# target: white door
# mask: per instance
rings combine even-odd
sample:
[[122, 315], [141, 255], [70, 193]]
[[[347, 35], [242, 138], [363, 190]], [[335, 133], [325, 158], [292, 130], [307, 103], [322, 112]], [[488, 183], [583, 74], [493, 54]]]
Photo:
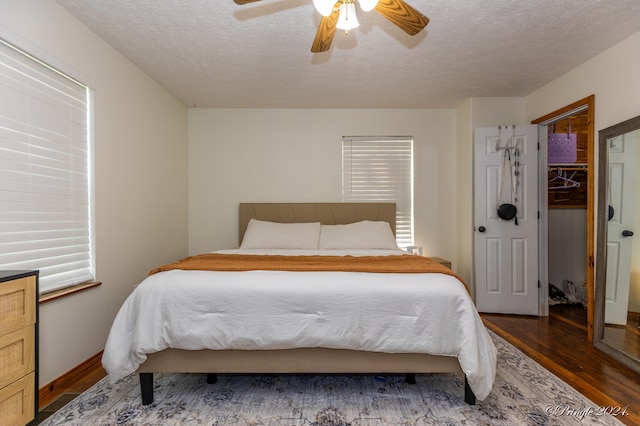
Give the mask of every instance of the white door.
[[[474, 241], [476, 304], [480, 312], [504, 313], [528, 315], [539, 315], [538, 300], [538, 130], [535, 124], [503, 128], [480, 128], [475, 130], [474, 179], [474, 214], [475, 236]], [[505, 203], [515, 204], [517, 211], [517, 221], [501, 219], [498, 215], [498, 206]]]
[[608, 221], [607, 232], [607, 263], [606, 284], [605, 323], [612, 324], [625, 325], [627, 320], [631, 267], [632, 239], [628, 232], [633, 232], [635, 195], [635, 176], [636, 150], [639, 130], [610, 140], [609, 147], [609, 183], [608, 187], [609, 203], [613, 209], [613, 217]]

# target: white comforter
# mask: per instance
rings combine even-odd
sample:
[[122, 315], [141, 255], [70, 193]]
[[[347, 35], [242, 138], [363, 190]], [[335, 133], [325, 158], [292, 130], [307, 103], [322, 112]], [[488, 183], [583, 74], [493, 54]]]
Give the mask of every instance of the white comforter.
[[[493, 385], [496, 369], [496, 350], [463, 284], [454, 277], [443, 274], [383, 274], [340, 272], [289, 272], [269, 271], [223, 272], [174, 270], [153, 274], [138, 285], [122, 306], [113, 323], [102, 358], [103, 365], [112, 380], [117, 380], [135, 371], [146, 359], [146, 355], [169, 348], [190, 349], [283, 349], [305, 347], [320, 347], [398, 353], [424, 353], [457, 357], [475, 395], [480, 401], [488, 395]], [[348, 252], [352, 255], [395, 254], [402, 252], [377, 251]], [[317, 251], [299, 252], [289, 254], [322, 254]], [[244, 253], [238, 250], [227, 250], [220, 253]]]

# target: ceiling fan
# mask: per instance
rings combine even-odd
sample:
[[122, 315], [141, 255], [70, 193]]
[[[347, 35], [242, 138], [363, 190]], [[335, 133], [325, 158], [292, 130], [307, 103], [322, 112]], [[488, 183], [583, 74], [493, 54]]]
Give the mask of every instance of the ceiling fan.
[[[359, 25], [356, 17], [355, 0], [313, 0], [316, 10], [323, 15], [310, 51], [315, 53], [327, 51], [330, 47], [337, 28], [347, 32]], [[429, 19], [421, 13], [401, 0], [358, 0], [360, 7], [363, 11], [368, 12], [375, 9], [380, 14], [411, 36], [418, 34], [429, 23]], [[261, 0], [233, 0], [236, 4], [241, 5], [256, 2]]]

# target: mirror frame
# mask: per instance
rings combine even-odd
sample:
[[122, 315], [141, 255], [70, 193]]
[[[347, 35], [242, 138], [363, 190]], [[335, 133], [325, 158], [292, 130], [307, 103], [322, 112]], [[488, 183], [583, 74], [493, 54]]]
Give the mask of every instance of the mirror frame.
[[593, 346], [634, 370], [640, 373], [640, 360], [611, 345], [604, 340], [606, 286], [607, 248], [607, 211], [608, 207], [607, 194], [609, 167], [608, 168], [609, 159], [608, 140], [613, 137], [625, 134], [640, 129], [640, 115], [599, 131], [598, 195], [597, 214], [597, 231], [596, 272], [594, 306], [594, 335]]

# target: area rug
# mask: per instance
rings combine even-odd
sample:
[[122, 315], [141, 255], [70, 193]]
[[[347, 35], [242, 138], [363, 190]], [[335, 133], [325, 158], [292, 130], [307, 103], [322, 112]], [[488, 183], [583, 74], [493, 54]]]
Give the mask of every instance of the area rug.
[[155, 402], [147, 407], [141, 404], [138, 376], [133, 374], [113, 384], [104, 379], [47, 419], [41, 425], [64, 425], [217, 425], [339, 426], [418, 425], [588, 425], [592, 424], [613, 425], [621, 424], [614, 416], [598, 414], [596, 405], [501, 338], [490, 331], [499, 353], [497, 377], [493, 390], [487, 398], [473, 406], [464, 403], [464, 382], [462, 377], [452, 374], [416, 374], [416, 384], [407, 384], [403, 375], [218, 375], [218, 383], [208, 385], [204, 374], [156, 374], [154, 378]]

